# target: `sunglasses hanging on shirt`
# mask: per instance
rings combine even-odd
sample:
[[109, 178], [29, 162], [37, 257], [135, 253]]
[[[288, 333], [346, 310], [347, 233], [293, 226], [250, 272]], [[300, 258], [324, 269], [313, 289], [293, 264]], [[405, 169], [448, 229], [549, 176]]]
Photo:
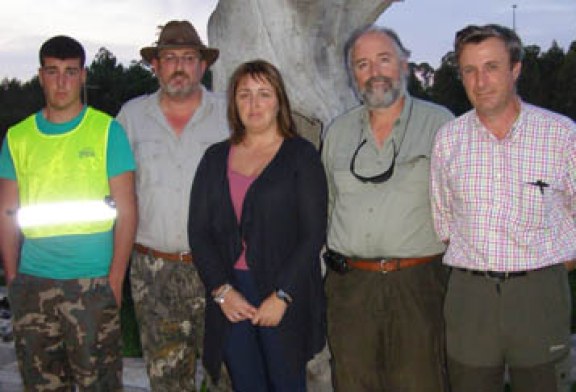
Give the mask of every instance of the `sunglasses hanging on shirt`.
[[[357, 156], [362, 147], [367, 143], [367, 139], [365, 137], [359, 144], [352, 157], [350, 164], [350, 172], [354, 177], [363, 183], [381, 184], [389, 180], [394, 173], [395, 165], [399, 150], [396, 146], [395, 140], [392, 138], [393, 152], [393, 158], [390, 167], [384, 172], [378, 175], [365, 177], [356, 172], [355, 165]], [[407, 118], [404, 127], [404, 132], [401, 137], [400, 144], [401, 146], [407, 131], [412, 115], [413, 105], [414, 107], [413, 101], [411, 101]]]
[[367, 139], [363, 139], [363, 141], [359, 144], [354, 153], [350, 163], [350, 171], [353, 176], [360, 181], [364, 183], [368, 183], [366, 182], [377, 184], [383, 183], [389, 180], [393, 176], [395, 166], [396, 158], [398, 154], [394, 140], [392, 140], [393, 148], [393, 157], [392, 162], [389, 168], [384, 172], [380, 174], [373, 176], [366, 177], [361, 175], [356, 172], [355, 168], [355, 164], [357, 156], [361, 148], [367, 143]]

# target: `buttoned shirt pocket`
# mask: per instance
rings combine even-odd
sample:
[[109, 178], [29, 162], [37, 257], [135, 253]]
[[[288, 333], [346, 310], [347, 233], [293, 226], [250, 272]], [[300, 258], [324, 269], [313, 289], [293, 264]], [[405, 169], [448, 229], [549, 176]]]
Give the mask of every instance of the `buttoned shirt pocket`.
[[550, 226], [550, 214], [552, 207], [556, 187], [545, 180], [529, 178], [523, 178], [516, 187], [518, 202], [510, 204], [510, 218], [512, 222], [516, 222], [519, 226], [528, 229], [532, 229], [545, 228]]
[[339, 195], [353, 194], [357, 193], [361, 191], [364, 184], [352, 175], [349, 170], [340, 170], [334, 172], [334, 179], [336, 194]]
[[161, 179], [161, 175], [159, 167], [162, 167], [161, 161], [166, 153], [164, 150], [166, 148], [160, 140], [150, 139], [142, 139], [135, 142], [133, 147], [135, 156], [137, 163], [137, 167], [136, 178], [139, 183], [147, 185], [160, 185]]
[[428, 188], [430, 172], [430, 158], [424, 155], [420, 155], [405, 161], [398, 162], [397, 165], [398, 187], [404, 192], [414, 192], [415, 188], [419, 190], [426, 189]]

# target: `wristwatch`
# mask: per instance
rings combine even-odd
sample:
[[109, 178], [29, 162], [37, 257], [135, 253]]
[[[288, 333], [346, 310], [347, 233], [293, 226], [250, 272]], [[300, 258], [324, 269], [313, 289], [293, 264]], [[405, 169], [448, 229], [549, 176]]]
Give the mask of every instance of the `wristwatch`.
[[213, 297], [214, 301], [219, 304], [223, 304], [225, 296], [232, 288], [233, 287], [229, 284], [225, 284]]
[[282, 300], [288, 305], [290, 305], [293, 301], [292, 297], [282, 289], [277, 289], [275, 293], [277, 297], [278, 298]]

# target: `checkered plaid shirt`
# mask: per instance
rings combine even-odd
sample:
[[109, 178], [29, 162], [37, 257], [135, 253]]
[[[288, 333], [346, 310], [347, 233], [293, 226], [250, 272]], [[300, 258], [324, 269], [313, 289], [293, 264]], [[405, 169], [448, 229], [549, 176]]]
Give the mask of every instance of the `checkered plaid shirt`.
[[576, 124], [570, 119], [540, 108], [522, 102], [520, 114], [508, 135], [502, 140], [496, 139], [480, 122], [474, 110], [450, 122], [440, 129], [436, 137], [431, 164], [431, 186], [432, 206], [435, 228], [440, 238], [450, 243], [443, 261], [448, 265], [478, 270], [517, 271], [536, 269], [576, 258]]

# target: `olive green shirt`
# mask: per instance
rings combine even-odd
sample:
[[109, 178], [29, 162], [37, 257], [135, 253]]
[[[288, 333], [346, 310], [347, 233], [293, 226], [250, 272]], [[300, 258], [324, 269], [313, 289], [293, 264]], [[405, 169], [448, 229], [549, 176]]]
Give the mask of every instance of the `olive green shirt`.
[[[395, 124], [391, 134], [379, 149], [371, 131], [367, 109], [361, 105], [336, 118], [327, 130], [323, 143], [322, 158], [326, 171], [329, 189], [328, 230], [327, 244], [329, 248], [345, 255], [366, 258], [418, 257], [442, 253], [445, 249], [444, 245], [438, 238], [434, 231], [429, 193], [430, 156], [435, 133], [442, 125], [453, 118], [452, 114], [443, 107], [407, 96], [402, 113]], [[393, 176], [387, 181], [379, 184], [363, 183], [352, 175], [350, 166], [355, 150], [365, 138], [367, 143], [358, 151], [355, 164], [355, 172], [367, 178], [384, 172], [391, 166], [395, 148], [397, 155]]]

